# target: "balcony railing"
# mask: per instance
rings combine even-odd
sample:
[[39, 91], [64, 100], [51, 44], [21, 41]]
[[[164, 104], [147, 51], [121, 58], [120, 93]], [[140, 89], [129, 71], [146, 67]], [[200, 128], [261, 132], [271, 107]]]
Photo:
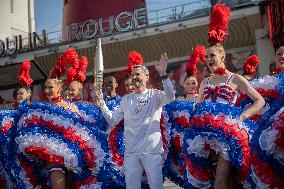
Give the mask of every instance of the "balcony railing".
[[[147, 10], [147, 23], [145, 27], [150, 27], [157, 26], [173, 22], [201, 17], [209, 15], [211, 7], [211, 3], [218, 1], [219, 0], [193, 0], [189, 3], [183, 4], [176, 6], [161, 9], [157, 10]], [[230, 6], [232, 10], [250, 6], [254, 6], [264, 0], [223, 0], [220, 1]], [[62, 41], [62, 30], [57, 30], [55, 31], [47, 31], [46, 35], [47, 37], [47, 46], [51, 46], [55, 45], [59, 43], [66, 43], [70, 41]], [[28, 50], [28, 38], [22, 38], [24, 48], [26, 45]], [[113, 32], [112, 35], [116, 33], [121, 33], [119, 32]], [[103, 28], [106, 29], [108, 28]]]
[[[209, 15], [211, 6], [211, 3], [216, 2], [218, 1], [216, 0], [196, 0], [189, 3], [157, 10], [151, 10], [147, 12], [148, 16], [148, 22], [149, 26], [154, 25], [158, 25], [166, 23], [172, 22], [183, 19], [189, 19]], [[235, 9], [246, 6], [251, 6], [256, 4], [261, 1], [257, 0], [222, 0], [221, 2], [225, 3], [231, 7], [231, 9]]]

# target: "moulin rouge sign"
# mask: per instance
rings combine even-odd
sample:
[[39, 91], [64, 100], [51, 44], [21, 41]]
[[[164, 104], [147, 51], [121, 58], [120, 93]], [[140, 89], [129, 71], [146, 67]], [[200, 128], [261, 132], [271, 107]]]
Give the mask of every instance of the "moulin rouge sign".
[[[111, 34], [130, 31], [136, 29], [142, 28], [147, 26], [146, 8], [139, 8], [131, 12], [127, 11], [124, 11], [115, 16], [111, 16], [107, 18], [91, 19], [87, 20], [82, 23], [73, 23], [68, 25], [68, 38], [64, 40], [70, 41], [87, 39], [94, 38], [101, 36], [111, 35]], [[24, 38], [20, 35], [12, 37], [14, 39], [7, 38], [4, 41], [0, 40], [0, 56], [7, 56], [15, 54], [21, 52], [29, 51], [37, 48], [41, 48], [48, 47], [49, 42], [47, 34], [44, 29], [41, 36], [34, 32], [29, 34], [27, 38]]]
[[140, 9], [136, 9], [132, 12], [124, 11], [120, 13], [116, 16], [111, 16], [107, 18], [91, 19], [84, 21], [86, 22], [78, 23], [73, 23], [68, 25], [68, 40], [70, 41], [75, 40], [88, 39], [93, 38], [99, 36], [103, 36], [110, 35], [116, 32], [126, 32], [135, 29], [143, 28], [147, 25], [146, 14], [146, 8], [138, 8]]
[[46, 47], [47, 43], [47, 36], [45, 30], [43, 30], [41, 36], [36, 33], [37, 32], [29, 33], [28, 32], [28, 37], [24, 38], [20, 35], [15, 36], [11, 39], [12, 38], [7, 38], [4, 40], [0, 40], [0, 57], [3, 56], [7, 56], [15, 54], [18, 52], [22, 52], [31, 50], [42, 47]]

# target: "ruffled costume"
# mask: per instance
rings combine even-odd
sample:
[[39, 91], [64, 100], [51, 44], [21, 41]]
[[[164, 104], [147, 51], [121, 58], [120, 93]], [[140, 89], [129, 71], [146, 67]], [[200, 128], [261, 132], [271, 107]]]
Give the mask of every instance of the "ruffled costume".
[[213, 186], [214, 177], [213, 172], [213, 163], [209, 157], [211, 152], [221, 155], [226, 160], [230, 161], [231, 164], [239, 170], [239, 174], [241, 182], [245, 182], [250, 168], [250, 154], [249, 141], [252, 136], [251, 135], [255, 129], [255, 123], [248, 121], [242, 122], [238, 119], [244, 109], [240, 108], [234, 107], [238, 93], [229, 85], [232, 75], [229, 75], [226, 83], [223, 83], [216, 86], [211, 85], [208, 77], [204, 93], [204, 101], [196, 106], [193, 115], [187, 119], [184, 120], [181, 126], [185, 128], [184, 133], [184, 146], [183, 144], [184, 159], [186, 166], [185, 177], [185, 188], [209, 188]]
[[[239, 118], [244, 109], [235, 106], [238, 94], [230, 85], [233, 75], [228, 75], [227, 81], [216, 86], [210, 84], [210, 77], [205, 80], [203, 102], [195, 106], [194, 111], [188, 119], [184, 119], [181, 127], [184, 128], [183, 155], [186, 167], [184, 180], [185, 180], [184, 188], [210, 188], [214, 186], [214, 158], [211, 158], [211, 155], [220, 155], [238, 170], [240, 182], [245, 182], [250, 169], [250, 154], [249, 141], [255, 128], [255, 124], [249, 121], [241, 122]], [[221, 46], [228, 35], [228, 28], [230, 20], [230, 8], [224, 4], [218, 3], [213, 7], [210, 18], [208, 37], [208, 41], [210, 45], [217, 45]], [[219, 68], [214, 72], [221, 75], [225, 75], [225, 69]]]
[[11, 188], [14, 185], [11, 183], [17, 183], [17, 179], [18, 179], [16, 174], [13, 174], [14, 171], [10, 171], [12, 170], [16, 167], [15, 160], [15, 154], [11, 147], [12, 141], [15, 134], [15, 129], [14, 125], [15, 117], [16, 112], [13, 110], [4, 110], [0, 111], [0, 174], [3, 180], [5, 179], [4, 183], [2, 183], [3, 187]]
[[[162, 116], [167, 118], [167, 124], [166, 128], [170, 129], [169, 133], [170, 139], [168, 156], [166, 162], [164, 166], [164, 170], [167, 170], [165, 175], [173, 182], [179, 186], [183, 187], [184, 183], [184, 174], [185, 168], [184, 159], [182, 154], [182, 150], [184, 135], [184, 128], [180, 126], [183, 125], [184, 121], [188, 120], [192, 113], [193, 113], [194, 101], [175, 101], [165, 106]], [[205, 46], [197, 45], [189, 57], [187, 65], [187, 76], [196, 77], [198, 72], [197, 68], [197, 64], [201, 61], [201, 62], [205, 62], [205, 50], [206, 52]]]
[[[15, 141], [15, 137], [17, 133], [18, 111], [15, 110], [11, 111], [1, 111], [1, 117], [0, 115], [1, 125], [1, 129], [0, 138], [2, 138], [1, 145], [1, 158], [3, 158], [3, 162], [2, 166], [5, 171], [6, 187], [9, 188], [15, 188], [19, 189], [34, 188], [38, 187], [41, 179], [39, 175], [38, 169], [35, 165], [30, 159], [18, 154]], [[26, 60], [20, 65], [18, 76], [18, 80], [21, 86], [22, 87], [28, 89], [31, 85], [33, 81], [30, 75], [30, 71], [31, 65], [30, 61]], [[26, 105], [27, 100], [21, 103]]]
[[74, 172], [75, 184], [75, 188], [90, 187], [97, 184], [97, 180], [104, 180], [105, 170], [105, 164], [104, 162], [107, 156], [108, 148], [106, 140], [106, 134], [102, 132], [90, 123], [82, 120], [77, 114], [57, 106], [39, 102], [35, 102], [31, 104], [23, 104], [18, 111], [19, 117], [19, 121], [17, 122], [18, 132], [15, 140], [19, 154], [29, 158], [32, 157], [39, 160], [51, 162], [64, 167]]
[[183, 187], [184, 183], [184, 173], [185, 167], [182, 153], [183, 139], [184, 138], [183, 129], [181, 125], [185, 119], [188, 119], [193, 110], [194, 101], [175, 101], [164, 106], [163, 109], [162, 118], [164, 121], [161, 120], [161, 125], [165, 123], [167, 130], [166, 128], [168, 139], [168, 149], [167, 158], [164, 164], [163, 171], [164, 175], [177, 185]]
[[[43, 188], [48, 185], [50, 171], [59, 170], [64, 172], [68, 170], [73, 172], [73, 179], [74, 183], [73, 188], [77, 189], [82, 188], [101, 188], [102, 184], [107, 176], [106, 169], [106, 161], [108, 154], [107, 138], [106, 133], [102, 131], [105, 127], [104, 122], [98, 119], [99, 113], [91, 119], [85, 114], [72, 112], [71, 110], [65, 109], [54, 104], [49, 104], [41, 102], [34, 102], [30, 104], [25, 103], [21, 104], [17, 112], [18, 117], [16, 122], [17, 130], [14, 149], [15, 147], [18, 153], [19, 161], [23, 169], [27, 168], [26, 176], [34, 176], [34, 178], [43, 178], [43, 182], [39, 185]], [[51, 78], [59, 78], [63, 75], [67, 68], [67, 64], [71, 64], [67, 71], [77, 73], [68, 75], [67, 79], [71, 81], [70, 76], [85, 77], [74, 69], [79, 69], [79, 63], [82, 61], [86, 62], [85, 58], [78, 59], [78, 53], [73, 49], [69, 49], [61, 55], [50, 75]], [[90, 114], [94, 112], [89, 110], [87, 106], [85, 109], [80, 107], [80, 110], [87, 112]], [[49, 162], [55, 165], [46, 169], [45, 162]], [[22, 159], [29, 160], [27, 163], [23, 163]], [[32, 170], [33, 167], [39, 169], [39, 171]], [[26, 187], [29, 188], [37, 188], [35, 187]], [[98, 127], [95, 126], [98, 122]], [[83, 69], [85, 69], [86, 63]]]
[[248, 178], [248, 182], [251, 188], [284, 188], [284, 121], [283, 94], [284, 84], [284, 74], [281, 73], [274, 77], [266, 76], [259, 80], [266, 83], [267, 87], [260, 86], [260, 89], [265, 90], [269, 88], [267, 95], [264, 96], [266, 101], [270, 108], [266, 110], [264, 114], [260, 116], [258, 121], [260, 126], [256, 130], [253, 135], [251, 142], [252, 158], [252, 163], [250, 177]]

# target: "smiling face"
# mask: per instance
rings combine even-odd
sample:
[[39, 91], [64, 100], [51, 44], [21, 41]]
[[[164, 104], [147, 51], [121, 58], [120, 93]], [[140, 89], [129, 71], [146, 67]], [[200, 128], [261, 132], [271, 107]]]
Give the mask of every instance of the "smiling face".
[[207, 48], [206, 51], [206, 63], [208, 67], [212, 73], [218, 68], [225, 68], [225, 53], [223, 47], [220, 45], [216, 46], [212, 46]]
[[19, 89], [18, 89], [17, 93], [15, 94], [17, 94], [16, 99], [17, 99], [17, 103], [19, 103], [19, 104], [23, 102], [25, 100], [29, 100], [31, 96], [31, 92], [30, 90], [23, 87]]
[[80, 99], [82, 92], [82, 84], [80, 82], [76, 81], [72, 81], [68, 87], [68, 97], [71, 99]]
[[276, 52], [275, 58], [276, 68], [284, 68], [284, 46], [281, 46], [281, 48], [280, 46]]
[[197, 91], [198, 83], [197, 78], [193, 76], [189, 76], [191, 77], [187, 77], [184, 81], [183, 85], [184, 93], [187, 94], [193, 94]]
[[105, 78], [104, 81], [104, 89], [105, 91], [108, 95], [112, 93], [113, 92], [115, 92], [118, 85], [116, 79], [114, 77], [110, 76], [109, 76]]
[[127, 78], [124, 83], [125, 85], [125, 87], [127, 94], [131, 93], [135, 91], [133, 84], [132, 86], [132, 82], [131, 78]]
[[60, 80], [54, 79], [48, 79], [45, 84], [45, 88], [44, 91], [47, 96], [50, 102], [52, 100], [50, 99], [56, 98], [60, 96], [61, 96], [62, 86], [62, 84]]
[[145, 86], [146, 88], [146, 84], [149, 78], [149, 77], [143, 69], [142, 67], [134, 67], [131, 74], [132, 86], [133, 84], [134, 88], [138, 88], [142, 86]]

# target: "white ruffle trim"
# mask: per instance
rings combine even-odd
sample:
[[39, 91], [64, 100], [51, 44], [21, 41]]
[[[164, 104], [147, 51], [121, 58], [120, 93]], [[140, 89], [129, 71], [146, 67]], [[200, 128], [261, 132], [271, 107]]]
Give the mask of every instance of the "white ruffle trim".
[[253, 88], [257, 89], [259, 88], [267, 90], [274, 90], [276, 86], [280, 83], [279, 79], [277, 77], [269, 76], [266, 76], [250, 81], [250, 83], [253, 87]]
[[[214, 120], [219, 120], [223, 118], [225, 118], [225, 120], [224, 120], [226, 124], [231, 125], [238, 125], [238, 128], [246, 131], [246, 132], [249, 137], [250, 140], [252, 137], [253, 136], [249, 134], [249, 129], [244, 122], [240, 121], [239, 118], [232, 118], [232, 116], [231, 115], [227, 115], [222, 113], [220, 113], [216, 115], [210, 114], [211, 115], [212, 115]], [[207, 115], [209, 113], [207, 112], [203, 112], [202, 115], [203, 116]]]
[[78, 189], [101, 189], [102, 185], [102, 183], [98, 182], [97, 183], [89, 185], [90, 186], [82, 186]]
[[79, 110], [78, 113], [79, 114], [81, 119], [83, 119], [83, 120], [88, 122], [94, 124], [96, 123], [96, 119], [94, 118], [95, 117], [87, 114], [86, 113], [86, 112], [82, 110]]
[[210, 148], [214, 150], [214, 151], [222, 156], [225, 160], [229, 160], [229, 156], [228, 152], [230, 149], [230, 148], [227, 144], [219, 142], [218, 140], [214, 139], [209, 140], [207, 137], [203, 137], [197, 136], [193, 138], [195, 139], [187, 139], [186, 142], [188, 145], [187, 152], [190, 154], [195, 154], [200, 157], [204, 158], [208, 158], [210, 153], [211, 152], [205, 149], [205, 144], [211, 145], [210, 146]]
[[248, 181], [244, 180], [246, 181], [241, 181], [242, 187], [245, 189], [252, 189], [252, 186], [251, 185]]
[[273, 121], [273, 122], [272, 126], [269, 127], [262, 131], [260, 136], [259, 139], [259, 144], [262, 150], [267, 151], [265, 152], [269, 155], [273, 155], [273, 157], [279, 161], [283, 166], [284, 164], [284, 150], [283, 148], [276, 145], [275, 140], [277, 139], [279, 131], [274, 128], [275, 126], [275, 124], [284, 126], [284, 123], [281, 118], [282, 117], [284, 116], [284, 107], [282, 107], [276, 114], [271, 117], [271, 121]]
[[73, 119], [66, 118], [60, 115], [55, 114], [51, 114], [47, 111], [43, 112], [42, 110], [38, 109], [34, 110], [29, 110], [28, 113], [23, 114], [18, 123], [18, 129], [25, 126], [24, 124], [27, 120], [31, 119], [31, 120], [36, 117], [41, 118], [46, 121], [52, 121], [55, 125], [59, 125], [64, 127], [66, 129], [71, 128], [77, 134], [85, 141], [86, 141], [88, 146], [94, 149], [94, 155], [95, 155], [97, 159], [95, 160], [96, 164], [96, 168], [93, 170], [98, 171], [99, 171], [99, 169], [103, 164], [104, 159], [106, 155], [102, 148], [101, 147], [100, 143], [96, 140], [94, 135], [91, 134], [89, 129], [88, 128], [83, 126], [79, 123], [73, 124], [75, 123], [71, 120]]
[[2, 121], [0, 128], [1, 129], [6, 125], [10, 123], [14, 124], [12, 123], [14, 123], [14, 118], [13, 117], [5, 116]]
[[20, 136], [16, 138], [16, 141], [19, 146], [19, 150], [23, 153], [27, 147], [33, 146], [45, 148], [46, 149], [50, 152], [64, 158], [64, 165], [69, 169], [75, 172], [79, 171], [81, 170], [79, 166], [78, 165], [78, 160], [76, 155], [68, 148], [67, 144], [63, 143], [55, 138], [51, 137], [49, 137], [46, 135], [28, 133], [26, 135]]
[[189, 120], [190, 114], [188, 111], [175, 111], [173, 114], [173, 118], [175, 119], [181, 117], [183, 117], [187, 119], [188, 120]]
[[174, 138], [177, 136], [181, 137], [180, 138], [180, 145], [183, 146], [184, 135], [183, 132], [179, 132], [174, 128], [172, 131], [173, 134], [172, 135], [173, 139]]
[[198, 188], [206, 189], [212, 187], [211, 183], [209, 182], [211, 181], [204, 181], [198, 180], [198, 179], [193, 177], [190, 173], [187, 167], [186, 168], [186, 174], [188, 182], [192, 185]]
[[266, 184], [262, 182], [262, 181], [255, 172], [254, 173], [255, 167], [253, 166], [251, 166], [251, 174], [250, 174], [252, 179], [256, 186], [255, 189], [266, 189], [271, 188], [269, 184]]
[[273, 127], [266, 128], [268, 129], [263, 130], [259, 138], [259, 143], [262, 150], [267, 151], [265, 152], [269, 155], [273, 155], [273, 157], [279, 161], [283, 166], [284, 164], [284, 149], [282, 148], [277, 146], [275, 142], [276, 139], [278, 134], [278, 131], [273, 129]]
[[284, 116], [284, 115], [282, 115], [284, 112], [284, 107], [282, 107], [269, 119], [276, 121], [274, 120], [279, 120], [279, 118]]
[[[171, 123], [169, 123], [169, 117], [166, 111], [162, 111], [162, 113], [164, 124], [160, 124], [161, 130], [162, 139], [163, 138], [166, 140], [167, 144], [162, 143], [164, 144], [163, 145], [164, 151], [162, 155], [162, 162], [164, 163], [167, 157], [169, 152], [170, 144], [171, 134], [170, 136], [171, 130]], [[163, 131], [162, 129], [163, 127]]]

